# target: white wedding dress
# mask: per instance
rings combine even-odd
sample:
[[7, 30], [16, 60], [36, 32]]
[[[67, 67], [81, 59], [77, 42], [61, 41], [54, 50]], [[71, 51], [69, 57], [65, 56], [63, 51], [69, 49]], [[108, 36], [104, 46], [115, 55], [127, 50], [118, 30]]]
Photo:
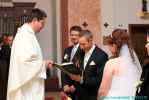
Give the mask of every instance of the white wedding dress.
[[120, 56], [117, 58], [111, 59], [106, 63], [105, 67], [110, 67], [112, 66], [119, 70], [119, 73], [112, 76], [112, 80], [110, 90], [109, 89], [108, 93], [106, 97], [104, 97], [104, 100], [133, 100], [135, 96], [136, 88], [137, 83], [140, 78], [142, 70], [139, 62], [137, 57], [135, 53], [134, 52], [135, 57], [133, 58], [135, 58], [135, 62], [134, 63], [130, 55], [129, 50], [127, 45], [124, 45], [121, 50], [120, 52]]

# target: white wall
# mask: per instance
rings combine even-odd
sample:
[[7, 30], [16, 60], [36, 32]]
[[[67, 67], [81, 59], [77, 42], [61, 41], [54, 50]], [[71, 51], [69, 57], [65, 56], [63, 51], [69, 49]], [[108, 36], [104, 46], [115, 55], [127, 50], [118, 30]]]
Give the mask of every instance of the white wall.
[[[114, 28], [118, 28], [119, 27], [128, 29], [128, 25], [131, 24], [149, 24], [149, 19], [142, 19], [137, 16], [137, 13], [140, 12], [141, 12], [142, 3], [141, 1], [143, 0], [101, 0], [102, 4], [101, 11], [102, 19], [102, 35], [107, 35], [111, 33], [111, 32]], [[103, 25], [106, 21], [109, 25], [108, 28], [105, 28]], [[147, 0], [148, 2], [148, 10], [149, 8], [149, 0]]]
[[49, 58], [53, 58], [54, 54], [53, 56], [53, 35], [56, 34], [52, 29], [52, 24], [53, 26], [52, 19], [53, 21], [52, 14], [52, 10], [53, 10], [51, 6], [52, 4], [52, 0], [44, 0], [44, 3], [43, 0], [37, 0], [37, 3], [35, 7], [43, 9], [47, 14], [47, 19], [45, 27], [41, 32], [37, 35], [40, 43], [43, 50], [43, 54], [44, 58], [48, 59]]

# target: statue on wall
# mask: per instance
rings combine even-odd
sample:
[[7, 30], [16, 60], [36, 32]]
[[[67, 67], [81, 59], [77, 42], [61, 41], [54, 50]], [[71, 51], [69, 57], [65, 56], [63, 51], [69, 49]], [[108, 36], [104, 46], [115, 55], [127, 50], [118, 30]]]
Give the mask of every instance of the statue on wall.
[[142, 12], [147, 12], [147, 0], [142, 0]]

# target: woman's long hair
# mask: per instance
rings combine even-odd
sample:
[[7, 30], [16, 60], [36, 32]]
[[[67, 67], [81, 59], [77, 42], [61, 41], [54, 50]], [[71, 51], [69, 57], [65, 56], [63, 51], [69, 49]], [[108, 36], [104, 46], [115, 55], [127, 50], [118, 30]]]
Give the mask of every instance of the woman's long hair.
[[132, 58], [134, 61], [134, 56], [132, 47], [131, 42], [129, 36], [127, 32], [127, 30], [123, 29], [115, 29], [112, 33], [111, 35], [106, 38], [106, 43], [109, 45], [115, 44], [117, 48], [117, 50], [113, 56], [115, 59], [115, 57], [119, 57], [120, 55], [120, 51], [123, 45], [126, 45], [124, 44], [128, 45], [129, 51]]

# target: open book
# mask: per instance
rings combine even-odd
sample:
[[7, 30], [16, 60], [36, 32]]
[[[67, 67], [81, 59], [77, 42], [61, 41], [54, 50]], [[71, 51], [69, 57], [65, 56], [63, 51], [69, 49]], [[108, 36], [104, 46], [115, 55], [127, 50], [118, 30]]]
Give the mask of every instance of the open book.
[[73, 64], [73, 62], [67, 62], [60, 64], [60, 66], [72, 66]]
[[67, 63], [57, 64], [59, 63], [54, 63], [54, 66], [58, 68], [63, 72], [68, 75], [75, 74], [80, 74], [80, 70], [79, 72], [78, 68], [76, 68], [72, 62], [65, 62]]

